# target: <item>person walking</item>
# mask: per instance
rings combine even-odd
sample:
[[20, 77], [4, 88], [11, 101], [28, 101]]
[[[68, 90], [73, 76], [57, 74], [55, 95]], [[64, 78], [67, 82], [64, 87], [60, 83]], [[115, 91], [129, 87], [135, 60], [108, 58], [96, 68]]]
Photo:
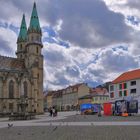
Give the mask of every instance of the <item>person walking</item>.
[[55, 107], [53, 107], [52, 112], [54, 118], [55, 116]]
[[53, 113], [52, 111], [52, 108], [49, 109], [50, 114], [51, 118]]
[[55, 116], [57, 116], [57, 109], [55, 109]]

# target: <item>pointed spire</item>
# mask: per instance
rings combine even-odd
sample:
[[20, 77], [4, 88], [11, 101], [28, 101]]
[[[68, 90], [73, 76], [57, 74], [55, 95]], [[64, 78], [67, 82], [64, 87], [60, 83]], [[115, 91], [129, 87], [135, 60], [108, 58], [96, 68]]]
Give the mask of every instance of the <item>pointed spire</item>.
[[25, 19], [25, 15], [23, 14], [22, 20], [20, 28], [19, 36], [18, 37], [18, 41], [26, 41], [27, 39], [27, 28]]
[[30, 22], [29, 30], [33, 30], [39, 32], [41, 31], [39, 20], [37, 12], [36, 3], [34, 2], [32, 13], [31, 17]]

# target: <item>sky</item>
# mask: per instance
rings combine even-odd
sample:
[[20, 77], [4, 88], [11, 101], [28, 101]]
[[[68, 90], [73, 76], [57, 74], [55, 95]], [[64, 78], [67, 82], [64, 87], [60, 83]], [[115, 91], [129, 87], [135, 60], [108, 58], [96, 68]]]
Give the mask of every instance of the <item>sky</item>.
[[[122, 73], [129, 70], [138, 69], [140, 66], [140, 6], [140, 0], [36, 0], [38, 14], [43, 34], [42, 40], [44, 45], [42, 52], [44, 56], [44, 90], [54, 90], [63, 88], [78, 83], [88, 83], [88, 85], [94, 87], [100, 84], [113, 80]], [[0, 10], [1, 8], [0, 17], [0, 55], [16, 57], [15, 52], [17, 48], [16, 42], [23, 13], [25, 13], [27, 25], [28, 27], [29, 25], [30, 18], [34, 0], [0, 0]]]

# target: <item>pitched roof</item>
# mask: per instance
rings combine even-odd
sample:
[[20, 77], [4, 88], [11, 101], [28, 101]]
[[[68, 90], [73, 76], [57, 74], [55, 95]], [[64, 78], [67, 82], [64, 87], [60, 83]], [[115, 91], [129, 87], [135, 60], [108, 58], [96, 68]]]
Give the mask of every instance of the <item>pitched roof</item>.
[[98, 87], [99, 88], [94, 88], [90, 89], [90, 93], [93, 95], [106, 95], [108, 92], [106, 88]]
[[86, 85], [86, 83], [79, 83], [77, 84], [68, 86], [66, 89], [70, 88], [74, 89], [72, 88], [78, 88], [82, 85]]
[[20, 60], [20, 59], [3, 56], [0, 56], [0, 70], [9, 70], [7, 71], [12, 70], [23, 70], [25, 68], [24, 61]]
[[136, 70], [129, 71], [122, 74], [113, 81], [111, 82], [114, 84], [123, 82], [131, 80], [138, 79], [140, 78], [140, 69], [136, 69]]

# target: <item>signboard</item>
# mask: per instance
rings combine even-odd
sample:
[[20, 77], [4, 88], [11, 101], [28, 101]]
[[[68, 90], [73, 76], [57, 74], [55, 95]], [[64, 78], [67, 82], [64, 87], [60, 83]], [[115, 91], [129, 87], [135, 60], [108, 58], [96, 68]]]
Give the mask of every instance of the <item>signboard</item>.
[[130, 113], [138, 113], [138, 101], [137, 100], [133, 100], [129, 102], [127, 102], [127, 111]]
[[138, 113], [138, 101], [136, 100], [129, 100], [131, 101], [123, 100], [117, 100], [119, 101], [115, 101], [115, 110], [117, 114], [120, 114], [125, 112], [130, 113]]

